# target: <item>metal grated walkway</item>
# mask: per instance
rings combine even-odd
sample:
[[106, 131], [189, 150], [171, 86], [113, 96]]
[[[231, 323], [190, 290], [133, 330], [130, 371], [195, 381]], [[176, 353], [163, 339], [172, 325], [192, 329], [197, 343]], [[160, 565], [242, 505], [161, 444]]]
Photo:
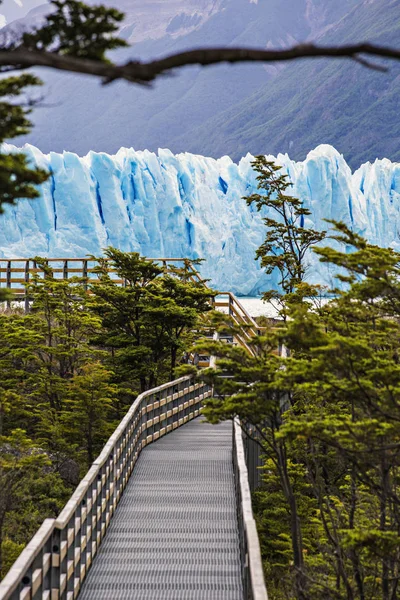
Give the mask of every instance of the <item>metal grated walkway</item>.
[[198, 418], [150, 445], [144, 449], [129, 481], [106, 536], [80, 593], [81, 600], [243, 600], [236, 505], [232, 461], [232, 424], [208, 425]]

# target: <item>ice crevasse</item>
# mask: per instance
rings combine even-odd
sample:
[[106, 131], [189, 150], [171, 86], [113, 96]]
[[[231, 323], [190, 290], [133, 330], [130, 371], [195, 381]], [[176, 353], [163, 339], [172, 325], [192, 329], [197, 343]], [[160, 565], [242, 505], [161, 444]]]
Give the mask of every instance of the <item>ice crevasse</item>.
[[[136, 251], [148, 257], [185, 257], [206, 259], [200, 268], [203, 276], [211, 279], [212, 287], [242, 295], [255, 295], [268, 288], [277, 286], [278, 275], [265, 276], [255, 258], [255, 251], [264, 238], [265, 230], [261, 215], [241, 198], [252, 193], [257, 189], [256, 175], [251, 167], [252, 155], [246, 155], [237, 165], [228, 157], [216, 159], [184, 153], [175, 155], [168, 150], [160, 150], [156, 153], [122, 148], [114, 155], [92, 152], [81, 158], [70, 152], [44, 154], [34, 146], [26, 145], [23, 149], [33, 163], [51, 171], [51, 177], [40, 189], [40, 199], [20, 201], [0, 216], [0, 257], [83, 257], [89, 254], [100, 255], [108, 245], [127, 251]], [[353, 174], [342, 155], [331, 146], [321, 145], [309, 153], [304, 162], [294, 162], [286, 154], [271, 158], [286, 169], [293, 184], [291, 193], [299, 197], [311, 212], [306, 224], [322, 230], [328, 228], [324, 219], [340, 220], [375, 244], [400, 249], [400, 164], [386, 159], [364, 164]], [[333, 284], [333, 273], [314, 256], [309, 254], [309, 280], [328, 285]], [[21, 150], [9, 145], [3, 145], [10, 152]]]

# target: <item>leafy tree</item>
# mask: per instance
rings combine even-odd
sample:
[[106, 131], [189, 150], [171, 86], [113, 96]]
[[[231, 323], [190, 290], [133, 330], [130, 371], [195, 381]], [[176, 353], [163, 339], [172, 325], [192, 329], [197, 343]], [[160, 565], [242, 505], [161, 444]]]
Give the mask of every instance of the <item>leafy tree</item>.
[[114, 8], [108, 8], [104, 6], [89, 6], [80, 1], [72, 0], [52, 0], [52, 4], [57, 10], [46, 17], [44, 26], [32, 33], [24, 33], [22, 37], [22, 46], [31, 51], [41, 51], [45, 50], [64, 55], [99, 61], [107, 61], [105, 54], [107, 50], [111, 50], [127, 46], [126, 41], [113, 35], [118, 30], [118, 24], [124, 19], [124, 14]]
[[[284, 359], [278, 356], [274, 349], [278, 347], [280, 332], [268, 332], [250, 342], [257, 348], [256, 356], [252, 356], [243, 348], [216, 341], [212, 342], [204, 341], [196, 346], [200, 351], [204, 350], [217, 357], [216, 370], [207, 370], [202, 376], [214, 386], [214, 398], [207, 402], [203, 411], [209, 421], [213, 423], [239, 416], [245, 430], [251, 426], [257, 443], [261, 445], [267, 459], [273, 463], [275, 476], [279, 479], [281, 492], [285, 499], [288, 518], [287, 529], [291, 545], [291, 560], [294, 574], [296, 598], [303, 599], [307, 598], [307, 584], [305, 580], [303, 531], [301, 527], [299, 505], [299, 495], [296, 491], [291, 465], [295, 462], [291, 459], [287, 441], [280, 433], [282, 425], [282, 411], [287, 401], [289, 390], [285, 381], [277, 382], [277, 376], [284, 364]], [[229, 331], [229, 320], [217, 329], [221, 332]]]
[[157, 279], [151, 290], [152, 296], [152, 302], [147, 317], [151, 323], [155, 321], [160, 323], [160, 333], [163, 337], [166, 348], [169, 353], [170, 370], [169, 378], [173, 380], [179, 354], [188, 349], [199, 335], [205, 323], [202, 319], [212, 308], [211, 302], [216, 293], [205, 287], [202, 283], [190, 281], [186, 277], [185, 269], [175, 269], [174, 276], [166, 275]]
[[111, 373], [106, 370], [100, 363], [87, 363], [79, 375], [75, 375], [69, 388], [69, 393], [62, 416], [65, 433], [65, 437], [85, 454], [84, 460], [85, 470], [89, 468], [102, 448], [105, 440], [109, 437], [117, 425], [113, 408], [118, 391], [116, 386], [110, 384]]
[[39, 342], [37, 334], [28, 327], [25, 316], [17, 313], [2, 313], [0, 317], [0, 343], [1, 347], [0, 356], [0, 435], [8, 435], [13, 429], [20, 428], [29, 429], [29, 423], [31, 419], [30, 405], [25, 394], [27, 381], [32, 370], [32, 348]]
[[[288, 361], [287, 377], [293, 377], [292, 381], [306, 405], [305, 413], [285, 425], [286, 434], [298, 438], [299, 430], [314, 454], [324, 447], [346, 462], [346, 481], [335, 492], [344, 509], [344, 522], [334, 521], [330, 498], [330, 490], [320, 473], [320, 459], [315, 461], [314, 472], [318, 482], [317, 497], [325, 499], [320, 511], [325, 512], [327, 531], [335, 533], [337, 547], [342, 557], [342, 577], [354, 597], [381, 597], [385, 599], [396, 597], [399, 583], [397, 568], [398, 540], [398, 497], [399, 383], [398, 349], [400, 332], [398, 316], [399, 274], [400, 255], [391, 250], [374, 247], [341, 224], [335, 224], [339, 232], [336, 239], [355, 249], [349, 254], [328, 248], [318, 249], [318, 254], [326, 261], [346, 269], [348, 273], [338, 277], [351, 286], [345, 292], [337, 292], [337, 298], [320, 311], [318, 336], [307, 342], [307, 358], [293, 358]], [[302, 325], [294, 306], [288, 326], [288, 341], [293, 337], [300, 341], [300, 328], [309, 317], [310, 309], [302, 315]]]
[[35, 447], [34, 443], [30, 440], [22, 430], [16, 429], [7, 436], [0, 436], [0, 574], [4, 575], [2, 557], [2, 547], [7, 514], [15, 507], [16, 492], [26, 478], [32, 478], [32, 475], [37, 474], [42, 470], [44, 466], [49, 464], [47, 457]]
[[[295, 289], [305, 278], [307, 271], [307, 261], [306, 256], [310, 248], [324, 239], [326, 232], [320, 232], [306, 226], [306, 219], [311, 213], [298, 198], [288, 195], [287, 190], [292, 185], [287, 174], [279, 172], [283, 169], [262, 155], [258, 155], [252, 163], [254, 170], [258, 173], [257, 178], [259, 192], [244, 198], [248, 206], [255, 204], [258, 211], [266, 215], [263, 220], [267, 228], [265, 240], [256, 252], [256, 259], [261, 259], [261, 266], [265, 268], [266, 274], [272, 274], [275, 269], [279, 271], [281, 279], [279, 283], [284, 294], [292, 293]], [[267, 301], [282, 296], [275, 291], [267, 291], [262, 298]]]
[[52, 410], [58, 411], [62, 409], [65, 386], [65, 382], [72, 379], [79, 372], [81, 367], [94, 358], [98, 352], [89, 344], [89, 338], [99, 330], [100, 320], [91, 313], [85, 303], [87, 295], [84, 284], [79, 279], [65, 280], [54, 278], [52, 270], [48, 267], [43, 259], [36, 257], [36, 261], [44, 270], [44, 277], [35, 276], [27, 287], [27, 292], [32, 301], [30, 313], [25, 318], [30, 330], [36, 332], [36, 339], [32, 351], [32, 358], [35, 364], [33, 378], [28, 382], [31, 386], [31, 397], [43, 403]]
[[[329, 247], [315, 249], [323, 260], [341, 268], [339, 278], [348, 288], [336, 291], [336, 297], [325, 305], [317, 306], [309, 300], [310, 287], [303, 284], [285, 298], [287, 321], [254, 341], [258, 351], [254, 358], [239, 348], [216, 342], [201, 344], [218, 357], [217, 370], [203, 375], [215, 382], [215, 398], [207, 403], [205, 413], [212, 422], [239, 415], [247, 433], [252, 430], [265, 455], [264, 486], [255, 496], [263, 553], [270, 584], [277, 598], [396, 598], [398, 594], [399, 516], [399, 460], [400, 418], [398, 349], [400, 340], [400, 254], [370, 245], [343, 225], [336, 223], [336, 240], [354, 248], [350, 254]], [[278, 357], [275, 350], [279, 341], [289, 348], [288, 357]], [[231, 374], [231, 379], [221, 379], [220, 374]]]
[[[170, 377], [175, 367], [177, 354], [191, 338], [191, 332], [194, 327], [200, 326], [200, 316], [206, 311], [211, 309], [211, 300], [215, 294], [201, 284], [185, 280], [185, 270], [177, 270], [174, 276], [165, 275], [162, 268], [153, 261], [149, 261], [135, 253], [125, 253], [113, 248], [108, 248], [105, 253], [108, 260], [100, 261], [99, 281], [91, 284], [90, 288], [93, 293], [91, 308], [102, 320], [102, 330], [94, 339], [95, 343], [112, 351], [111, 366], [121, 380], [139, 382], [141, 392], [154, 387], [161, 379]], [[123, 287], [113, 280], [109, 271], [110, 265], [114, 268], [117, 276], [124, 281]]]
[[[93, 299], [91, 305], [91, 310], [101, 318], [101, 332], [94, 338], [94, 342], [110, 350], [112, 354], [112, 366], [120, 380], [126, 380], [139, 381], [141, 391], [148, 389], [157, 378], [158, 356], [161, 345], [154, 337], [154, 330], [148, 331], [145, 317], [149, 298], [148, 288], [155, 279], [162, 274], [162, 268], [153, 262], [142, 258], [136, 253], [125, 253], [113, 248], [108, 248], [105, 254], [109, 261], [100, 259], [100, 266], [98, 270], [99, 281], [91, 284], [90, 288], [93, 293]], [[125, 281], [125, 285], [121, 286], [112, 278], [109, 269], [110, 264], [116, 269], [118, 277]]]

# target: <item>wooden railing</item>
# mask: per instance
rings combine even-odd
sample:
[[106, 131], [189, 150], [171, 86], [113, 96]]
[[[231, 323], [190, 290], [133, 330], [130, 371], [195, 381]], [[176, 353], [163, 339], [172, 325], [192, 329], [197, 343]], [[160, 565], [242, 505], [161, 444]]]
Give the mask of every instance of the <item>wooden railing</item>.
[[[46, 274], [43, 268], [34, 259], [18, 258], [0, 258], [0, 288], [6, 288], [11, 292], [14, 300], [24, 302], [26, 311], [28, 310], [30, 301], [25, 288], [31, 281], [33, 275], [44, 279]], [[242, 330], [236, 336], [236, 342], [246, 348], [251, 354], [255, 355], [255, 350], [249, 343], [253, 337], [261, 332], [260, 328], [232, 292], [219, 292], [214, 301], [214, 308], [230, 315], [233, 321]], [[98, 279], [96, 272], [98, 265], [98, 261], [90, 258], [46, 258], [44, 263], [51, 268], [52, 278], [64, 280], [76, 277], [88, 280], [92, 284]], [[200, 282], [207, 287], [207, 284], [198, 272], [189, 258], [147, 258], [163, 266], [166, 273], [171, 272], [174, 266], [182, 268], [186, 271], [188, 280]], [[111, 277], [117, 284], [124, 285], [124, 280], [118, 277], [115, 269], [110, 267], [109, 272]]]
[[243, 584], [244, 600], [268, 600], [268, 596], [264, 577], [262, 559], [259, 540], [255, 520], [253, 514], [247, 466], [243, 438], [243, 434], [239, 419], [237, 417], [233, 422], [233, 464], [235, 479], [236, 503], [238, 511], [238, 522]]
[[57, 519], [46, 519], [38, 531], [16, 561], [0, 585], [0, 600], [71, 600], [77, 597], [81, 585], [101, 544], [142, 449], [147, 445], [198, 416], [204, 400], [212, 394], [211, 388], [205, 383], [197, 383], [190, 377], [185, 377], [143, 393], [138, 397], [78, 487]]
[[255, 321], [249, 314], [234, 294], [230, 292], [219, 292], [215, 300], [215, 308], [229, 315], [234, 323], [240, 329], [240, 333], [236, 333], [236, 342], [246, 348], [250, 354], [255, 355], [257, 350], [248, 343], [256, 336], [261, 334], [263, 329]]
[[[23, 258], [0, 258], [0, 288], [5, 288], [10, 290], [15, 298], [23, 299], [26, 295], [26, 285], [30, 283], [33, 275], [43, 278], [46, 276], [45, 271], [36, 260]], [[47, 266], [51, 268], [52, 277], [56, 279], [68, 279], [75, 277], [96, 281], [97, 277], [96, 272], [99, 265], [97, 259], [85, 258], [44, 258], [43, 261]], [[204, 282], [201, 277], [194, 267], [192, 262], [188, 259], [184, 258], [149, 258], [146, 260], [152, 260], [162, 266], [167, 272], [174, 266], [184, 268], [187, 272], [188, 279]], [[112, 279], [117, 283], [123, 285], [125, 281], [117, 276], [115, 268], [110, 267], [108, 271]]]

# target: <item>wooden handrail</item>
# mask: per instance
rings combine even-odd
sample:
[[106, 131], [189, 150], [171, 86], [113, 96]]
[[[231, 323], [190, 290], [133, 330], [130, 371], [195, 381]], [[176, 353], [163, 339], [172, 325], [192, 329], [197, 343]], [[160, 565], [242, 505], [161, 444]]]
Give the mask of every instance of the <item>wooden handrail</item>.
[[[33, 258], [0, 258], [0, 288], [4, 287], [11, 291], [15, 298], [25, 300], [25, 309], [29, 310], [29, 301], [25, 288], [29, 284], [31, 275], [43, 273], [44, 278], [44, 271]], [[254, 350], [246, 343], [260, 333], [260, 329], [255, 321], [232, 292], [219, 292], [214, 302], [216, 308], [227, 308], [230, 315], [238, 325], [242, 326], [242, 335], [237, 337], [238, 342], [254, 355]], [[92, 275], [96, 272], [97, 258], [83, 257], [79, 258], [73, 257], [58, 257], [52, 258], [42, 257], [46, 264], [50, 266], [56, 280], [70, 279], [70, 275], [89, 279], [94, 285], [96, 278]], [[202, 284], [207, 287], [207, 283], [202, 278], [190, 259], [183, 257], [159, 257], [146, 259], [162, 264], [167, 267], [177, 263], [187, 269], [188, 279]], [[114, 282], [122, 285], [125, 280], [118, 278], [113, 278]], [[110, 274], [116, 273], [116, 269], [111, 266], [108, 270]], [[227, 299], [226, 303], [220, 299], [224, 297]], [[106, 263], [113, 259], [105, 258]], [[70, 268], [69, 263], [74, 263]]]
[[[139, 395], [69, 500], [57, 519], [47, 519], [24, 550], [0, 584], [0, 600], [10, 600], [56, 598], [77, 597], [79, 587], [84, 580], [106, 532], [142, 449], [149, 444], [198, 416], [204, 400], [212, 395], [211, 389], [205, 382], [196, 382], [193, 377], [187, 376], [152, 389]], [[75, 551], [71, 557], [71, 549]]]
[[239, 510], [238, 519], [240, 543], [241, 560], [243, 567], [243, 576], [244, 598], [252, 600], [268, 600], [268, 596], [264, 578], [262, 558], [259, 539], [252, 508], [251, 496], [241, 427], [239, 419], [235, 418], [233, 422], [233, 462], [235, 477], [235, 482], [237, 505]]

